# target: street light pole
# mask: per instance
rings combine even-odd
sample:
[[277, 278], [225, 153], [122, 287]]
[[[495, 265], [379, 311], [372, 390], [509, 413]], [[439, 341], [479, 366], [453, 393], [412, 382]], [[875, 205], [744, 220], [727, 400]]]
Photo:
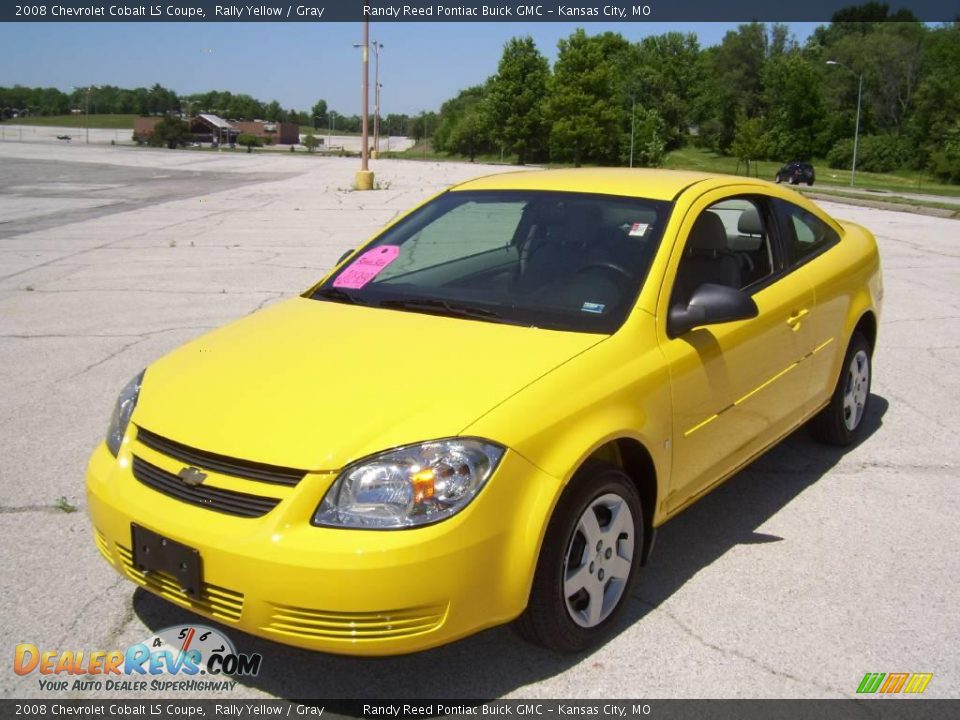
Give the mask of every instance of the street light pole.
[[855, 125], [855, 133], [852, 162], [850, 185], [852, 188], [855, 183], [855, 177], [858, 149], [858, 144], [860, 124], [863, 74], [854, 72], [852, 69], [840, 62], [831, 60], [826, 61], [827, 65], [842, 67], [853, 75], [858, 78], [858, 88], [857, 107]]
[[634, 163], [634, 148], [635, 126], [635, 97], [632, 98], [631, 115], [631, 127], [630, 146], [629, 167], [633, 169]]
[[89, 117], [90, 95], [91, 89], [89, 85], [86, 89], [85, 118], [85, 144], [89, 144]]
[[89, 144], [89, 120], [90, 94], [93, 89], [99, 89], [100, 86], [89, 85], [84, 88], [74, 86], [74, 89], [83, 89], [85, 92], [85, 144]]
[[379, 79], [379, 70], [380, 52], [384, 47], [383, 43], [374, 40], [373, 45], [375, 56], [375, 97], [374, 101], [375, 105], [374, 120], [374, 158], [379, 157], [380, 112], [381, 85]]
[[863, 74], [861, 73], [858, 80], [858, 87], [857, 110], [855, 124], [855, 138], [853, 152], [851, 178], [851, 188], [854, 184], [858, 149], [861, 108], [862, 86]]

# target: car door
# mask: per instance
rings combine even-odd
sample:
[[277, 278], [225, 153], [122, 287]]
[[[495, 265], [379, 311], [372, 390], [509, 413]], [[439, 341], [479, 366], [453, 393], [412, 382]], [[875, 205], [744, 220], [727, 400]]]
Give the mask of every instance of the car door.
[[[666, 511], [676, 512], [757, 454], [798, 422], [807, 399], [809, 367], [801, 361], [810, 351], [811, 337], [806, 319], [814, 301], [813, 289], [806, 279], [787, 272], [771, 199], [745, 187], [742, 196], [730, 188], [707, 193], [692, 204], [681, 226], [658, 302], [658, 330], [661, 334], [661, 345], [670, 371], [673, 412], [672, 450], [673, 467]], [[710, 212], [721, 218], [727, 246], [715, 255], [734, 255], [741, 267], [738, 286], [754, 298], [759, 315], [750, 319], [696, 328], [676, 338], [668, 335], [665, 321], [671, 302], [682, 301], [682, 289], [691, 282], [688, 269], [696, 252], [690, 236], [701, 216]], [[709, 269], [693, 281], [711, 278]], [[726, 278], [722, 284], [737, 282]]]
[[833, 392], [837, 379], [837, 368], [846, 350], [846, 343], [842, 334], [850, 303], [850, 287], [847, 262], [841, 261], [828, 252], [840, 243], [840, 236], [829, 224], [811, 212], [793, 203], [778, 199], [775, 203], [781, 228], [786, 261], [792, 273], [807, 278], [815, 288], [816, 303], [808, 318], [813, 348], [809, 358], [810, 370], [807, 411], [813, 412], [823, 405]]

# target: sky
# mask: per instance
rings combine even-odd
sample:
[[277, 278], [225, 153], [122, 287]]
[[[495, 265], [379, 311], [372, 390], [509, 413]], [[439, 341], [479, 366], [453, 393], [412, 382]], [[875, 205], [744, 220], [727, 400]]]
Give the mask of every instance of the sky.
[[[342, 114], [360, 114], [361, 52], [351, 46], [361, 41], [360, 23], [236, 23], [0, 23], [0, 85], [52, 86], [68, 92], [73, 86], [112, 85], [128, 88], [160, 84], [182, 95], [216, 89], [248, 94], [264, 102], [276, 99], [286, 109], [309, 110], [318, 99], [326, 99], [330, 108]], [[380, 78], [383, 87], [381, 113], [412, 113], [435, 109], [463, 88], [480, 83], [495, 72], [505, 42], [512, 36], [529, 34], [552, 63], [555, 58], [557, 41], [575, 31], [577, 23], [503, 23], [371, 23], [371, 40], [382, 42]], [[669, 31], [696, 32], [702, 46], [717, 44], [736, 23], [586, 23], [588, 35], [614, 30], [632, 41]], [[790, 23], [791, 32], [802, 43], [818, 23]]]

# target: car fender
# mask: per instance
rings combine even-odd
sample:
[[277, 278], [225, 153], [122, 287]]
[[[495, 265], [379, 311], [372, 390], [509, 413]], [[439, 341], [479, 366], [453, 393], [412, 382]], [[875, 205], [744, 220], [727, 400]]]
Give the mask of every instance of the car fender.
[[[853, 252], [859, 252], [862, 256], [860, 263], [853, 265], [849, 280], [851, 291], [849, 302], [844, 316], [841, 337], [842, 345], [834, 354], [833, 377], [839, 377], [846, 349], [855, 330], [865, 316], [872, 313], [875, 327], [878, 331], [883, 301], [883, 289], [881, 264], [879, 252], [875, 238], [871, 232], [862, 226], [846, 221], [837, 221], [844, 231], [844, 236], [841, 242], [850, 245]], [[869, 338], [875, 343], [877, 338]]]
[[[618, 439], [629, 439], [640, 443], [650, 456], [654, 467], [658, 498], [665, 497], [670, 471], [671, 394], [669, 372], [655, 337], [653, 316], [641, 312], [614, 335], [565, 363], [493, 409], [464, 429], [463, 434], [492, 438], [504, 443], [559, 482], [546, 517], [529, 520], [545, 526], [561, 493], [584, 462], [606, 444]], [[650, 508], [656, 526], [662, 517], [658, 507]]]

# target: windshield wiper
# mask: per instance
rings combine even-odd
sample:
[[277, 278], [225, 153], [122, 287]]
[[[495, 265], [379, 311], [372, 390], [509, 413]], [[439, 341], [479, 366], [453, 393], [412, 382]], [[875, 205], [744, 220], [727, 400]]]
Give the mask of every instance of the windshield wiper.
[[378, 306], [386, 308], [427, 312], [452, 317], [481, 320], [495, 322], [503, 320], [503, 316], [494, 311], [482, 308], [453, 303], [445, 300], [432, 298], [409, 298], [405, 299], [389, 299], [380, 301]]
[[321, 298], [347, 304], [357, 304], [362, 305], [367, 303], [341, 289], [332, 287], [318, 288], [312, 295], [313, 298]]

